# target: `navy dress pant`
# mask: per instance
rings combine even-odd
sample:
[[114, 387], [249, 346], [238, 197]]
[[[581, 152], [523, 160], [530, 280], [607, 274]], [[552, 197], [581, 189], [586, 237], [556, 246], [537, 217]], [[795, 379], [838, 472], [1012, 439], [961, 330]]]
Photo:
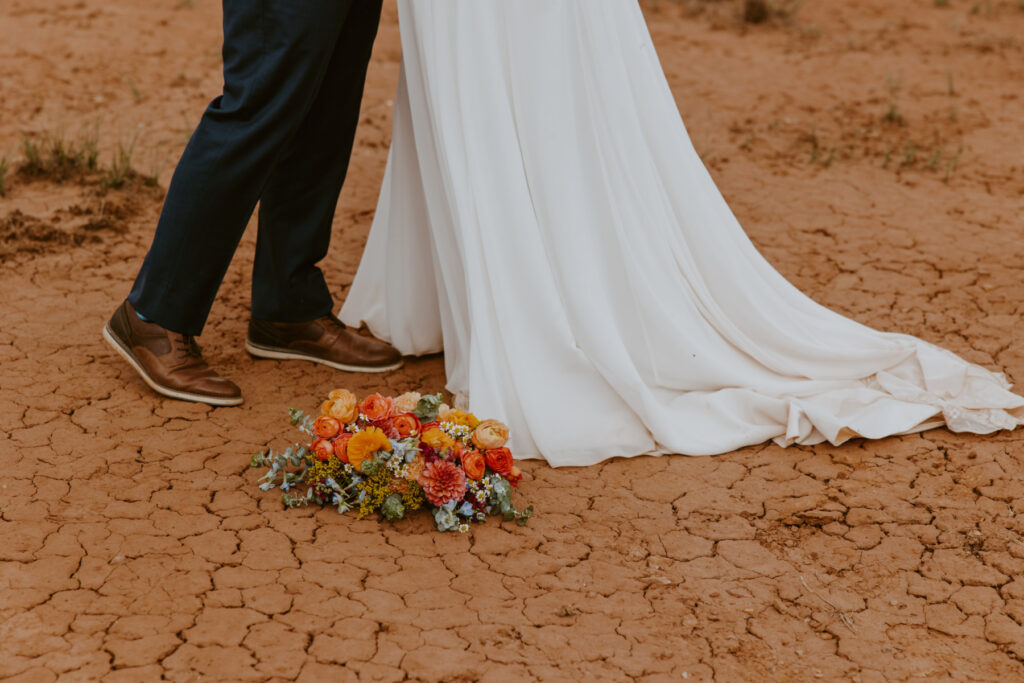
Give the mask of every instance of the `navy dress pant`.
[[128, 299], [142, 315], [167, 329], [189, 335], [201, 334], [216, 294], [257, 202], [261, 206], [252, 283], [252, 316], [278, 322], [303, 322], [329, 314], [335, 305], [317, 263], [328, 253], [332, 221], [351, 153], [368, 64], [380, 17], [382, 0], [224, 0], [224, 91], [206, 110], [175, 171], [153, 241]]

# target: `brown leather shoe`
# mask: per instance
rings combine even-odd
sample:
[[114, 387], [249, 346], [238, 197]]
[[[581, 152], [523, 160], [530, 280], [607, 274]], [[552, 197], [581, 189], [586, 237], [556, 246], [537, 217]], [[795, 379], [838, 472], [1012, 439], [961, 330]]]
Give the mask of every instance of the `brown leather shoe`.
[[246, 344], [247, 352], [258, 358], [285, 360], [304, 360], [325, 365], [342, 371], [376, 373], [399, 369], [402, 365], [402, 356], [396, 349], [386, 343], [353, 333], [332, 314], [312, 321], [300, 323], [280, 323], [252, 319], [250, 323]]
[[241, 404], [243, 400], [240, 388], [230, 381], [218, 375], [204, 360], [194, 337], [169, 331], [154, 323], [142, 321], [129, 302], [125, 301], [116, 311], [103, 330], [104, 338], [139, 374], [154, 391], [171, 398], [204, 403], [216, 406], [232, 406]]

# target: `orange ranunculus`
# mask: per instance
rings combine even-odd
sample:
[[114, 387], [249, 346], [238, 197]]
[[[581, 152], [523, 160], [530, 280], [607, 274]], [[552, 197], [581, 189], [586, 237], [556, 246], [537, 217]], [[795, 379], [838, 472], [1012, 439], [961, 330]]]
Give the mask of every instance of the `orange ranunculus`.
[[353, 434], [345, 432], [339, 435], [333, 440], [334, 452], [335, 456], [344, 463], [348, 463], [349, 461], [347, 451], [348, 442], [352, 439]]
[[487, 450], [485, 454], [487, 466], [495, 472], [503, 476], [509, 475], [514, 464], [511, 452], [506, 448], [495, 449]]
[[473, 449], [465, 445], [461, 441], [455, 440], [453, 444], [449, 449], [451, 456], [455, 458], [461, 458], [464, 453]]
[[521, 480], [523, 476], [521, 470], [517, 466], [513, 465], [510, 470], [506, 478], [512, 486], [517, 486]]
[[486, 420], [477, 425], [472, 435], [472, 440], [475, 446], [483, 451], [502, 448], [508, 442], [509, 436], [509, 428], [504, 424], [496, 420]]
[[337, 390], [331, 392], [329, 399], [322, 404], [321, 411], [323, 415], [331, 417], [339, 421], [342, 425], [349, 424], [355, 421], [358, 416], [358, 401], [356, 396], [347, 390]]
[[423, 432], [421, 436], [421, 442], [437, 451], [441, 451], [451, 447], [456, 443], [451, 437], [439, 428], [435, 427]]
[[348, 441], [346, 450], [349, 463], [359, 472], [363, 461], [382, 451], [391, 452], [392, 444], [383, 431], [375, 427], [370, 427], [365, 430], [357, 433]]
[[318, 460], [326, 463], [334, 453], [334, 447], [331, 441], [324, 439], [319, 439], [310, 446], [310, 450]]
[[331, 439], [339, 434], [341, 430], [341, 423], [335, 418], [327, 416], [321, 416], [314, 421], [313, 427], [313, 431], [316, 436], [322, 439]]
[[467, 477], [473, 480], [479, 480], [484, 476], [486, 468], [486, 463], [485, 458], [479, 451], [473, 450], [468, 450], [463, 453], [461, 457], [462, 464]]
[[416, 416], [409, 413], [404, 413], [393, 418], [392, 423], [393, 428], [397, 431], [400, 438], [406, 438], [420, 434], [421, 427], [419, 419]]
[[384, 420], [393, 415], [394, 411], [394, 402], [392, 398], [376, 393], [365, 398], [359, 405], [359, 412], [365, 416], [368, 421], [375, 422]]

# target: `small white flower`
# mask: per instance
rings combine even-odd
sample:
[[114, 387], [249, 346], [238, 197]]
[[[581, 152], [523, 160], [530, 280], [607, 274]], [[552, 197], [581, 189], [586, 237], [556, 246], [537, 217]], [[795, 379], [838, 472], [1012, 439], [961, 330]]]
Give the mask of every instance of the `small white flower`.
[[463, 523], [459, 525], [458, 529], [460, 533], [464, 533], [468, 532], [469, 528], [468, 524]]

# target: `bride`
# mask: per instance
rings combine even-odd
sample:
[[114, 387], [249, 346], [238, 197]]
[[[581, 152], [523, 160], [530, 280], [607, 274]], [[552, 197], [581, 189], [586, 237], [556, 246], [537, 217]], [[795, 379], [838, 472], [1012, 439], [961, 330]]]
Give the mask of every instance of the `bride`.
[[542, 457], [555, 466], [588, 465], [613, 457], [648, 453], [717, 454], [772, 439], [781, 444], [841, 443], [853, 437], [878, 438], [945, 425], [955, 431], [987, 433], [1024, 424], [1024, 398], [1010, 392], [1006, 379], [914, 337], [875, 331], [817, 305], [782, 278], [754, 248], [722, 198], [688, 138], [637, 3], [633, 0], [399, 1], [404, 63], [396, 102], [393, 143], [379, 206], [361, 265], [340, 317], [351, 326], [364, 323], [407, 355], [444, 351], [449, 390], [480, 414], [503, 416], [511, 427], [518, 457]]

